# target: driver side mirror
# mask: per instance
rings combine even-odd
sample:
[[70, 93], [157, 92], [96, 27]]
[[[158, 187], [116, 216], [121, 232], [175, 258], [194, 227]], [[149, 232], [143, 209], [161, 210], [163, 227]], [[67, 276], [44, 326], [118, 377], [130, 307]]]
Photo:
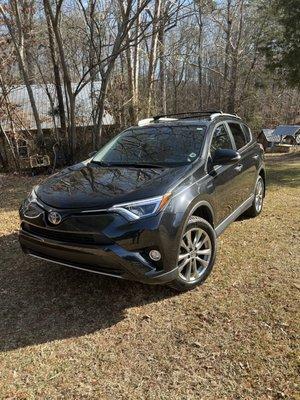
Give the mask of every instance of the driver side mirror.
[[217, 149], [214, 154], [213, 158], [212, 159], [213, 165], [220, 165], [233, 164], [241, 159], [241, 155], [236, 151], [231, 149]]

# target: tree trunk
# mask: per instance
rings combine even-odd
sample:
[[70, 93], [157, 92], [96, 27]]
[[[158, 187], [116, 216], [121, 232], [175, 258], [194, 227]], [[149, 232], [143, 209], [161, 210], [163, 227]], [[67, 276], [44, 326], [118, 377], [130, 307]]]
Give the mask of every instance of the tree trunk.
[[198, 102], [199, 110], [202, 110], [203, 106], [203, 89], [202, 84], [203, 86], [202, 65], [202, 61], [203, 53], [202, 55], [203, 46], [202, 44], [203, 40], [202, 35], [203, 37], [203, 29], [202, 12], [201, 5], [199, 1], [198, 6], [197, 14], [198, 30], [198, 82], [199, 94], [199, 98]]
[[227, 4], [226, 29], [225, 34], [226, 32], [226, 42], [224, 60], [224, 72], [223, 83], [221, 101], [221, 108], [225, 107], [227, 95], [228, 95], [229, 65], [230, 56], [230, 52], [231, 46], [230, 48], [231, 32], [232, 23], [231, 16], [231, 1], [233, 0], [227, 0]]
[[3, 168], [4, 171], [7, 172], [9, 168], [7, 154], [6, 155], [5, 143], [5, 139], [2, 127], [1, 128], [1, 124], [0, 127], [0, 139], [1, 143], [0, 150], [0, 164], [2, 164]]
[[27, 69], [30, 84], [34, 84], [36, 80], [35, 77], [35, 67], [34, 60], [32, 55], [30, 46], [33, 39], [32, 35], [33, 21], [34, 10], [35, 0], [23, 0], [21, 8], [22, 18], [22, 27], [24, 42], [24, 62], [26, 66], [26, 71]]
[[88, 23], [89, 37], [90, 38], [89, 49], [88, 56], [89, 54], [89, 73], [91, 84], [91, 92], [92, 118], [93, 123], [92, 136], [92, 148], [95, 149], [96, 145], [96, 139], [97, 133], [96, 129], [97, 121], [94, 93], [95, 83], [98, 77], [98, 72], [96, 69], [97, 60], [97, 56], [95, 46], [96, 33], [95, 18], [95, 14], [96, 0], [88, 0], [88, 11], [86, 17]]
[[[140, 53], [139, 55], [140, 47], [139, 41], [140, 23], [140, 13], [136, 20], [135, 26], [132, 30], [134, 36], [133, 40], [133, 45], [130, 47], [131, 31], [128, 32], [127, 37], [126, 59], [128, 87], [129, 91], [129, 96], [131, 100], [129, 104], [129, 112], [130, 122], [132, 125], [136, 124], [138, 118], [139, 96], [139, 71]], [[140, 0], [138, 0], [136, 8], [138, 11], [140, 7]]]
[[[140, 31], [140, 13], [136, 19], [135, 30], [134, 50], [133, 67], [133, 98], [132, 102], [134, 110], [135, 116], [135, 124], [139, 118], [139, 83], [140, 75], [139, 77], [140, 65], [140, 43], [139, 39]], [[137, 10], [139, 10], [141, 5], [141, 0], [137, 0]]]
[[237, 79], [238, 59], [237, 54], [234, 54], [233, 56], [231, 72], [230, 82], [228, 94], [227, 111], [230, 113], [234, 114], [235, 112], [236, 93], [237, 83]]
[[95, 140], [95, 144], [96, 146], [94, 150], [98, 150], [101, 146], [102, 136], [102, 129], [103, 123], [104, 109], [105, 101], [107, 90], [108, 83], [110, 75], [110, 71], [106, 71], [106, 74], [102, 78], [100, 94], [98, 98], [97, 105], [97, 128], [96, 130], [97, 134]]
[[167, 106], [166, 83], [166, 70], [165, 47], [165, 23], [164, 19], [161, 19], [160, 24], [159, 35], [158, 39], [159, 43], [159, 78], [160, 96], [159, 94], [160, 100], [160, 111], [163, 115], [167, 113]]
[[67, 138], [67, 125], [66, 121], [65, 108], [64, 104], [62, 87], [59, 69], [59, 65], [56, 53], [54, 37], [52, 36], [54, 35], [49, 14], [46, 12], [46, 18], [48, 33], [49, 45], [51, 58], [53, 66], [53, 72], [56, 91], [57, 98], [58, 102], [58, 107], [60, 122], [61, 131], [66, 140]]
[[59, 27], [58, 22], [58, 15], [54, 16], [49, 0], [44, 0], [45, 14], [48, 14], [51, 21], [52, 26], [58, 48], [59, 55], [64, 77], [64, 81], [66, 90], [68, 95], [69, 105], [69, 121], [70, 121], [68, 129], [69, 134], [70, 158], [70, 162], [74, 161], [75, 152], [76, 148], [76, 123], [75, 104], [76, 98], [73, 92], [72, 88], [71, 79], [66, 59], [63, 45]]
[[16, 155], [13, 143], [10, 140], [8, 136], [4, 130], [3, 129], [1, 125], [0, 126], [0, 131], [1, 131], [3, 136], [7, 143], [11, 152], [13, 158], [17, 171], [20, 171], [20, 166], [18, 157]]
[[[0, 14], [2, 14], [4, 20], [9, 32], [13, 42], [20, 70], [27, 90], [35, 121], [37, 129], [38, 136], [42, 145], [41, 147], [44, 148], [44, 141], [43, 132], [35, 100], [29, 78], [24, 61], [23, 52], [23, 47], [19, 47], [15, 34], [14, 30], [12, 28], [10, 21], [7, 17], [3, 8], [0, 3]], [[16, 20], [19, 32], [22, 38], [22, 28], [19, 24], [18, 19], [19, 21], [19, 11], [18, 2], [14, 2], [13, 4], [16, 14]]]
[[161, 15], [161, 10], [162, 0], [155, 0], [155, 7], [153, 19], [152, 37], [149, 57], [148, 80], [148, 98], [147, 115], [150, 116], [151, 112], [153, 97], [154, 78], [157, 62], [158, 35], [158, 25], [159, 19]]
[[177, 85], [175, 76], [174, 75], [173, 81], [173, 85], [174, 89], [173, 94], [173, 112], [176, 113], [177, 113], [178, 96], [178, 87]]
[[[136, 123], [136, 119], [135, 108], [133, 103], [134, 93], [134, 74], [132, 62], [132, 49], [128, 46], [126, 50], [126, 56], [127, 74], [127, 78], [129, 94], [129, 98], [131, 99], [129, 103], [129, 112], [130, 124], [133, 125]], [[129, 40], [128, 38], [128, 42], [129, 44]]]
[[232, 60], [231, 73], [229, 87], [228, 95], [227, 108], [229, 113], [235, 113], [236, 93], [238, 77], [238, 64], [239, 50], [242, 33], [243, 27], [243, 6], [244, 0], [240, 1], [239, 9], [240, 15], [236, 42], [232, 50]]

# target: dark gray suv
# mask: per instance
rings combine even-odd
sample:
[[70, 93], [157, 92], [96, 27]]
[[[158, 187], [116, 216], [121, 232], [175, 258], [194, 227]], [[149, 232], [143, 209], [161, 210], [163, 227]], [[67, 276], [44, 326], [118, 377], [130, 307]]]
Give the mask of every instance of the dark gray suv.
[[265, 172], [262, 149], [253, 138], [249, 128], [238, 116], [225, 114], [220, 111], [207, 111], [195, 113], [159, 116], [140, 121], [139, 125], [127, 129], [114, 138], [90, 159], [65, 169], [49, 178], [42, 184], [35, 188], [20, 208], [21, 226], [19, 238], [22, 248], [29, 255], [59, 264], [104, 275], [156, 284], [167, 284], [178, 290], [188, 290], [203, 282], [213, 269], [216, 253], [216, 239], [232, 221], [244, 213], [254, 217], [261, 213], [265, 191]]

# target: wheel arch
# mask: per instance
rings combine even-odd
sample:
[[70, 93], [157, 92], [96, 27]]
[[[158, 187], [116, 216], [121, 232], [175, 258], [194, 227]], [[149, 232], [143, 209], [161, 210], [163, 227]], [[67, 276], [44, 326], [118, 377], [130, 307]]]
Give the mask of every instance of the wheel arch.
[[201, 204], [197, 204], [193, 207], [191, 212], [190, 213], [189, 217], [193, 215], [204, 219], [205, 220], [213, 227], [214, 227], [214, 215], [213, 210], [209, 203], [204, 201], [202, 202], [199, 203]]
[[181, 220], [181, 222], [180, 226], [178, 230], [177, 237], [178, 245], [179, 243], [182, 235], [186, 227], [191, 216], [197, 216], [206, 220], [213, 228], [214, 230], [214, 212], [212, 207], [208, 201], [204, 200], [201, 200], [193, 204], [190, 204], [183, 216]]

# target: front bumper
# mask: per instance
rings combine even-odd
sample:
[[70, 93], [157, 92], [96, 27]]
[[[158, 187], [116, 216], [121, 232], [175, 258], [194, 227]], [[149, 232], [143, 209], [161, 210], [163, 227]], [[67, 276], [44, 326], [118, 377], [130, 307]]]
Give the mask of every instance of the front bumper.
[[[85, 215], [69, 210], [59, 210], [63, 217], [63, 222], [58, 226], [54, 227], [47, 221], [47, 206], [35, 205], [37, 210], [36, 217], [27, 217], [23, 209], [20, 209], [21, 225], [19, 239], [22, 250], [29, 255], [55, 263], [100, 274], [152, 284], [161, 284], [169, 282], [176, 278], [177, 274], [176, 264], [178, 247], [176, 237], [178, 228], [174, 222], [178, 216], [161, 213], [153, 217], [133, 222], [129, 222], [123, 217], [118, 214], [106, 213], [91, 215]], [[149, 249], [158, 249], [162, 255], [162, 260], [155, 264], [148, 256]]]

